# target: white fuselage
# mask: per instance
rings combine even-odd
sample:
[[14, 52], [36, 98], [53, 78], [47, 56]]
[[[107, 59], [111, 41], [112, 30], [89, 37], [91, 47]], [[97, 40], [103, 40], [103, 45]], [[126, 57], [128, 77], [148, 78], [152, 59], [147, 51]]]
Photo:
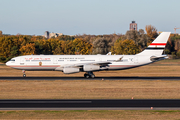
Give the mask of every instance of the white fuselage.
[[153, 62], [150, 59], [151, 56], [137, 55], [25, 55], [27, 56], [22, 56], [16, 57], [6, 63], [6, 65], [16, 69], [25, 70], [33, 70], [33, 71], [37, 70], [44, 71], [44, 70], [49, 71], [53, 70], [62, 71], [64, 67], [75, 67], [79, 65], [84, 65], [89, 64], [89, 65], [100, 62], [110, 62], [110, 64], [103, 66], [102, 64], [101, 67], [102, 69], [97, 70], [93, 70], [91, 71], [110, 70], [118, 70], [131, 68], [140, 66], [148, 64]]

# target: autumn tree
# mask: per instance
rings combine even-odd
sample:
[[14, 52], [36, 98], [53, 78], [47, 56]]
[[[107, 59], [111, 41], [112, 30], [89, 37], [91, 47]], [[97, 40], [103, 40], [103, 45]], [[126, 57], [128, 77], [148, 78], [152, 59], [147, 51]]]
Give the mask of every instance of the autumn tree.
[[178, 40], [175, 40], [175, 44], [174, 48], [177, 52], [178, 51], [180, 50], [180, 39], [176, 39]]
[[55, 39], [67, 41], [68, 40], [74, 40], [75, 39], [74, 36], [64, 35], [60, 35], [62, 36], [59, 36]]
[[145, 34], [143, 29], [138, 30], [140, 31], [132, 30], [126, 32], [126, 33], [122, 38], [122, 40], [127, 40], [125, 39], [132, 40], [133, 40], [137, 46], [139, 46], [141, 50], [145, 49], [147, 47], [148, 39], [149, 39], [147, 35]]
[[13, 46], [11, 49], [10, 56], [8, 57], [12, 58], [15, 57], [19, 55], [19, 50], [17, 46]]
[[176, 54], [177, 58], [180, 58], [180, 50], [178, 50]]
[[27, 44], [21, 48], [20, 49], [21, 54], [24, 55], [28, 55], [35, 54], [35, 44], [33, 43], [29, 43]]
[[17, 40], [18, 38], [18, 43], [20, 46], [20, 47], [24, 46], [31, 41], [31, 37], [33, 36], [27, 35], [16, 35]]
[[64, 42], [63, 42], [61, 46], [62, 46], [63, 50], [63, 53], [69, 55], [74, 55], [75, 53], [75, 48], [74, 47], [76, 46], [73, 45], [73, 41], [69, 40]]
[[168, 50], [170, 54], [171, 52], [171, 55], [174, 51], [174, 54], [179, 51], [180, 51], [180, 35], [176, 34], [171, 34], [168, 40], [166, 47], [166, 52]]
[[78, 52], [78, 54], [86, 55], [91, 53], [92, 51], [92, 44], [85, 41], [86, 40], [75, 38], [77, 39], [73, 40], [73, 44], [75, 48], [75, 52]]
[[59, 42], [57, 47], [53, 53], [54, 54], [58, 55], [63, 54], [70, 55], [74, 55], [75, 53], [75, 49], [73, 43], [73, 41], [69, 40], [65, 41], [61, 41]]
[[64, 50], [63, 46], [65, 43], [65, 41], [59, 41], [56, 47], [54, 47], [55, 49], [56, 50], [52, 51], [54, 55], [64, 55]]
[[150, 25], [146, 25], [145, 29], [147, 34], [147, 35], [150, 39], [149, 43], [151, 43], [158, 35], [157, 30], [154, 26]]
[[2, 31], [0, 31], [0, 35], [2, 35]]
[[46, 54], [44, 55], [52, 54], [51, 47], [49, 41], [42, 39], [44, 40], [38, 40], [34, 42], [35, 44], [35, 50], [36, 48], [35, 54]]
[[13, 38], [10, 36], [4, 36], [0, 38], [0, 56], [2, 56], [6, 58], [8, 58], [10, 54], [11, 50], [11, 49], [13, 46]]
[[31, 41], [43, 40], [45, 38], [42, 36], [31, 36]]
[[54, 54], [55, 53], [55, 49], [59, 46], [61, 46], [61, 41], [63, 40], [60, 40], [51, 38], [49, 39], [48, 40], [50, 47], [52, 53]]
[[133, 40], [117, 40], [112, 48], [111, 47], [112, 54], [130, 55], [135, 54], [140, 52], [140, 50], [138, 46], [137, 46]]
[[128, 30], [123, 38], [123, 40], [129, 39], [127, 40], [133, 40], [137, 46], [139, 42], [139, 35], [138, 31], [134, 30], [130, 30], [129, 32]]

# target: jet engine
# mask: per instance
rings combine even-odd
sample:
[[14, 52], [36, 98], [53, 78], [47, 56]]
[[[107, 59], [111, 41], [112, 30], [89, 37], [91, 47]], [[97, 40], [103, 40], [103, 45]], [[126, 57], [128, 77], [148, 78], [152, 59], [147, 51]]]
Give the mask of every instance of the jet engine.
[[70, 67], [68, 68], [69, 67], [65, 68], [64, 67], [63, 72], [66, 74], [76, 73], [80, 72], [79, 68], [74, 68]]
[[84, 65], [83, 68], [84, 71], [93, 71], [100, 70], [100, 66], [98, 65]]

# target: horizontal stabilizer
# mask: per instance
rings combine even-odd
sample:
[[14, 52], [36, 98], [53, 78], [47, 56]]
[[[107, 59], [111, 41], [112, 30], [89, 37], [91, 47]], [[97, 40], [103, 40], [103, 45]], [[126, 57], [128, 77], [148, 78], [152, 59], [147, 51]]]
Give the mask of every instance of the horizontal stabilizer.
[[157, 56], [159, 57], [155, 56], [153, 56], [149, 59], [153, 62], [160, 61], [160, 60], [167, 59], [169, 57], [165, 55], [162, 56]]

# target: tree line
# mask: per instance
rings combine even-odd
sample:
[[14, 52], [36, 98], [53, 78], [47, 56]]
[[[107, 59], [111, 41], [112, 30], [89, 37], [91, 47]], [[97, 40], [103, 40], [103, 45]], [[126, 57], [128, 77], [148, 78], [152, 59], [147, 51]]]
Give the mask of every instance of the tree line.
[[[148, 24], [145, 28], [145, 32], [142, 28], [138, 31], [133, 30], [129, 31], [127, 31], [125, 35], [120, 34], [100, 35], [85, 35], [87, 34], [72, 36], [64, 35], [54, 38], [46, 39], [45, 37], [41, 36], [19, 35], [3, 35], [1, 31], [0, 38], [0, 62], [5, 62], [9, 60], [14, 57], [22, 55], [41, 54], [48, 55], [69, 55], [80, 54], [84, 55], [97, 54], [106, 54], [110, 51], [114, 54], [122, 54], [126, 55], [135, 54], [140, 52], [144, 50], [158, 35], [157, 30], [154, 26]], [[165, 54], [170, 54], [175, 58], [180, 58], [180, 35], [176, 34], [171, 34], [165, 49]]]

